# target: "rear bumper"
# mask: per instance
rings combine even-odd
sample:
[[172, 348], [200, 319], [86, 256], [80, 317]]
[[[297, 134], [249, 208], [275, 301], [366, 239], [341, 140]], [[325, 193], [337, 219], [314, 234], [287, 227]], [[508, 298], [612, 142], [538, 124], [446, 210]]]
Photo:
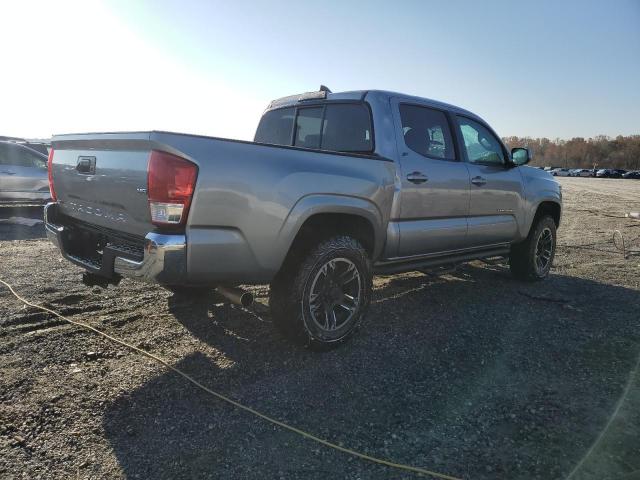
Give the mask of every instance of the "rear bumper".
[[48, 203], [45, 207], [44, 212], [45, 228], [48, 239], [59, 248], [64, 258], [94, 274], [110, 279], [116, 279], [120, 277], [129, 277], [152, 283], [171, 284], [186, 284], [186, 237], [179, 234], [169, 235], [150, 232], [145, 237], [140, 251], [129, 246], [113, 241], [107, 241], [97, 257], [88, 258], [73, 252], [72, 244], [73, 240], [73, 229], [58, 220], [58, 203]]

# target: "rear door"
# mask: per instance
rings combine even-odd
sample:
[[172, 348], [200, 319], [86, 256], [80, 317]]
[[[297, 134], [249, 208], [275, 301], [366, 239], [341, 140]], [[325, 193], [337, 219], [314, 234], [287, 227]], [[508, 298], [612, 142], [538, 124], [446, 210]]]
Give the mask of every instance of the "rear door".
[[37, 192], [48, 192], [48, 186], [46, 158], [39, 154], [19, 145], [4, 143], [0, 143], [0, 192], [9, 193], [15, 198], [28, 198], [28, 195]]
[[394, 98], [392, 102], [396, 124], [401, 127], [396, 129], [401, 172], [400, 215], [398, 222], [400, 239], [398, 256], [405, 257], [457, 250], [465, 246], [467, 230], [467, 216], [469, 205], [469, 176], [465, 163], [458, 158], [453, 141], [450, 122], [445, 112], [417, 103], [406, 103]]
[[497, 136], [485, 125], [473, 119], [457, 115], [457, 135], [469, 170], [470, 204], [469, 209], [467, 247], [481, 247], [514, 241], [517, 234], [517, 218], [521, 218], [523, 199], [522, 177], [519, 168], [511, 166], [506, 151]]

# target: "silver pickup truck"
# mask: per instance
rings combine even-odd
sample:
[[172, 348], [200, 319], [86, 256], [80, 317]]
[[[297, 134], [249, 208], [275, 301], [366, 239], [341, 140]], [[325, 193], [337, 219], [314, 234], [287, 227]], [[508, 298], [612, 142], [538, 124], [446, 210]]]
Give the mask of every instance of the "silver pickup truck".
[[86, 281], [117, 283], [122, 276], [159, 283], [171, 288], [217, 288], [228, 297], [243, 301], [247, 298], [232, 288], [239, 285], [270, 283], [270, 306], [275, 324], [286, 336], [316, 349], [337, 345], [352, 334], [364, 316], [370, 300], [373, 274], [432, 269], [477, 259], [507, 257], [515, 277], [534, 281], [547, 276], [553, 260], [561, 211], [561, 187], [548, 172], [525, 166], [531, 156], [527, 149], [517, 148], [509, 152], [494, 131], [477, 115], [446, 103], [384, 91], [356, 91], [335, 93], [325, 89], [272, 101], [261, 119], [253, 142], [156, 131], [146, 132], [55, 135], [48, 165], [52, 202], [45, 207], [46, 234], [68, 260], [87, 269]]

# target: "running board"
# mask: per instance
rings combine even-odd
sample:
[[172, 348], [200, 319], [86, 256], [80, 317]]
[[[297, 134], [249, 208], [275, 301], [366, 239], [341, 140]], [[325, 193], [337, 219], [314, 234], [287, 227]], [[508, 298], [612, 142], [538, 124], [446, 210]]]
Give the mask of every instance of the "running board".
[[451, 274], [456, 272], [460, 264], [449, 264], [445, 265], [435, 266], [428, 268], [423, 268], [418, 271], [428, 276], [435, 277], [439, 277], [445, 275]]
[[419, 271], [427, 268], [448, 265], [454, 265], [475, 260], [481, 260], [496, 257], [504, 257], [508, 256], [510, 251], [509, 247], [501, 247], [488, 250], [475, 251], [450, 255], [401, 261], [384, 262], [374, 265], [374, 274], [389, 274], [405, 272], [417, 270]]

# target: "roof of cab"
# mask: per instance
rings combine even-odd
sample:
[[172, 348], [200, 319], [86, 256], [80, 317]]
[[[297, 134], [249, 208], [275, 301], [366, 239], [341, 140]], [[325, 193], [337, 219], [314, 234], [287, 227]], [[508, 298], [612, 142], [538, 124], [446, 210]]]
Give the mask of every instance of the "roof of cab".
[[355, 91], [337, 92], [333, 93], [320, 91], [316, 92], [308, 92], [280, 98], [272, 101], [267, 108], [267, 111], [277, 108], [281, 108], [287, 106], [294, 106], [307, 103], [311, 101], [363, 100], [368, 96], [376, 96], [390, 98], [395, 97], [405, 101], [418, 103], [436, 108], [463, 114], [478, 118], [479, 116], [465, 109], [443, 102], [422, 97], [414, 96], [396, 92], [383, 90], [357, 90]]

